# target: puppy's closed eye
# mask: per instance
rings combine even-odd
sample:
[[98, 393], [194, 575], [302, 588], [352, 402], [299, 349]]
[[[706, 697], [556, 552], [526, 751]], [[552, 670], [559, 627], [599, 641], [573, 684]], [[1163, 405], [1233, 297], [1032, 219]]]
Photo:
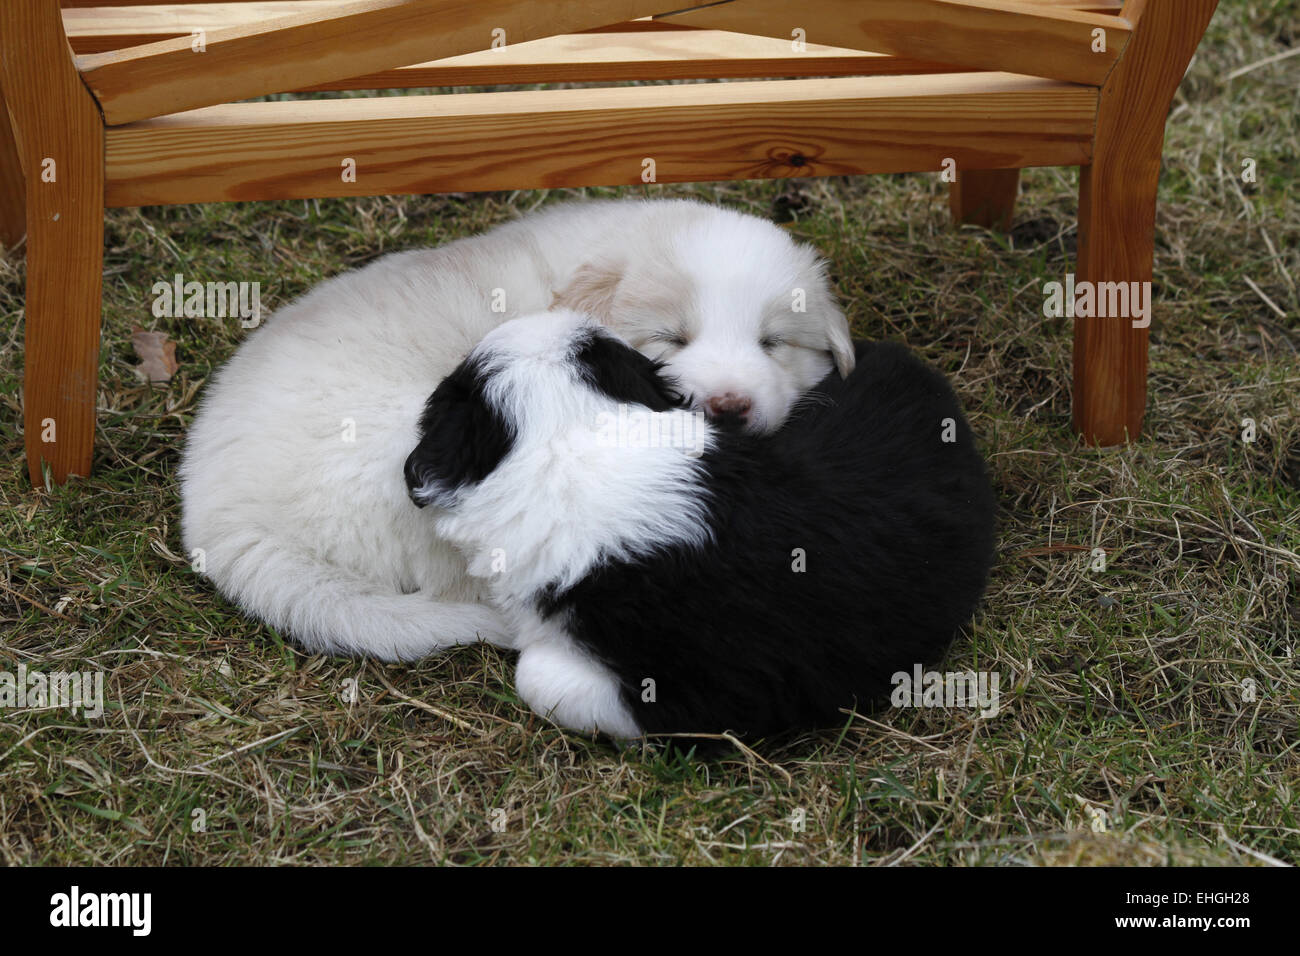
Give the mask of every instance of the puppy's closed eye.
[[686, 333], [680, 330], [662, 330], [651, 333], [647, 337], [647, 341], [665, 344], [675, 348], [685, 348], [689, 343], [689, 339]]

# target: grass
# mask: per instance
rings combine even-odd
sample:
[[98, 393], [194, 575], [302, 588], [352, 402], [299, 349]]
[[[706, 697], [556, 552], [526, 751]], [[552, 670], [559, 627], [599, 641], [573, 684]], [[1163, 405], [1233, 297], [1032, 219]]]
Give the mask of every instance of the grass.
[[[323, 278], [387, 253], [474, 233], [572, 191], [114, 210], [108, 215], [98, 439], [93, 477], [35, 492], [25, 479], [20, 409], [23, 263], [20, 249], [0, 259], [0, 444], [0, 669], [103, 670], [108, 708], [99, 721], [57, 710], [0, 710], [0, 862], [52, 864], [449, 863], [836, 864], [1252, 864], [1300, 857], [1300, 692], [1296, 656], [1300, 625], [1300, 242], [1297, 58], [1226, 76], [1295, 45], [1300, 2], [1224, 0], [1171, 112], [1159, 208], [1149, 408], [1143, 440], [1123, 449], [1086, 449], [1069, 432], [1070, 322], [1042, 317], [1043, 285], [1073, 269], [1076, 172], [1030, 170], [1011, 235], [951, 228], [937, 175], [652, 188], [650, 195], [694, 195], [764, 215], [794, 216], [788, 227], [824, 251], [857, 335], [905, 341], [950, 375], [986, 448], [1000, 500], [999, 559], [985, 603], [943, 667], [999, 672], [1003, 709], [986, 721], [963, 709], [897, 709], [845, 717], [842, 726], [701, 760], [565, 734], [532, 717], [513, 694], [509, 655], [477, 646], [405, 667], [303, 655], [272, 630], [244, 619], [192, 572], [178, 542], [175, 466], [202, 383], [247, 334], [235, 320], [153, 318], [149, 290], [158, 279], [260, 280], [264, 306], [283, 304]], [[131, 326], [165, 330], [177, 344], [182, 368], [169, 385], [150, 388], [134, 375]], [[1257, 160], [1257, 183], [1241, 182], [1244, 159]], [[1243, 418], [1257, 422], [1257, 440], [1242, 441]], [[1093, 548], [1105, 549], [1106, 569], [1094, 570]]]

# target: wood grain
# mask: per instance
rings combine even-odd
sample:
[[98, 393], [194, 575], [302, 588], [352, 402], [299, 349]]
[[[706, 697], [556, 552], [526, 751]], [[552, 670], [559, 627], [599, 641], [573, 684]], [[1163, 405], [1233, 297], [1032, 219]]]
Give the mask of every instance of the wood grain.
[[[1137, 24], [1134, 38], [1101, 92], [1093, 164], [1081, 172], [1077, 279], [1092, 282], [1146, 282], [1152, 279], [1156, 198], [1167, 113], [1175, 91], [1217, 5], [1217, 0], [1128, 0], [1123, 13]], [[1113, 445], [1138, 438], [1146, 405], [1148, 328], [1135, 328], [1128, 318], [1075, 318], [1074, 347], [1073, 419], [1075, 428], [1090, 444]]]
[[109, 126], [173, 112], [286, 91], [352, 76], [491, 48], [494, 30], [503, 30], [507, 42], [519, 42], [634, 18], [662, 9], [663, 0], [550, 0], [544, 6], [505, 0], [358, 0], [327, 11], [317, 11], [211, 31], [206, 35], [204, 52], [195, 52], [188, 37], [157, 42], [113, 52], [84, 56], [78, 63], [101, 108]]
[[661, 33], [591, 33], [562, 35], [514, 45], [503, 50], [474, 53], [315, 86], [308, 90], [372, 89], [575, 82], [610, 82], [688, 79], [826, 76], [871, 76], [961, 72], [955, 68], [933, 61], [810, 45], [804, 53], [794, 54], [786, 40], [717, 31], [687, 29]]
[[[324, 12], [342, 5], [349, 0], [225, 0], [215, 3], [184, 3], [114, 6], [99, 2], [63, 11], [65, 31], [75, 52], [81, 54], [105, 52], [166, 39], [190, 36], [192, 31], [200, 28], [209, 30], [246, 25], [304, 12]], [[594, 27], [582, 32], [668, 32], [689, 31], [693, 28], [646, 18]]]
[[[1119, 17], [1082, 12], [1063, 7], [1002, 0], [803, 0], [795, 5], [782, 0], [746, 0], [701, 8], [663, 19], [699, 27], [778, 37], [788, 40], [800, 29], [807, 41], [904, 56], [930, 59], [967, 69], [998, 70], [1100, 86], [1122, 52], [1130, 31], [1128, 22]], [[1105, 52], [1093, 51], [1093, 29], [1105, 30]]]
[[[653, 158], [659, 183], [935, 170], [950, 156], [964, 169], [1088, 163], [1098, 92], [1092, 88], [1006, 74], [959, 74], [951, 76], [848, 78], [237, 104], [169, 116], [111, 129], [107, 137], [107, 200], [111, 205], [340, 196], [640, 183], [644, 158]], [[343, 182], [339, 168], [344, 157], [357, 162], [356, 182]]]
[[230, 0], [225, 2], [160, 4], [155, 1], [147, 5], [118, 6], [106, 2], [63, 10], [63, 19], [65, 30], [74, 51], [79, 54], [110, 51], [130, 46], [189, 36], [194, 28], [211, 30], [248, 25], [285, 16], [336, 9], [343, 0], [261, 0], [257, 2]]
[[[0, 60], [3, 64], [3, 85], [17, 128], [28, 182], [23, 412], [29, 474], [35, 485], [43, 484], [42, 465], [49, 466], [53, 482], [63, 482], [71, 475], [89, 475], [95, 424], [102, 282], [104, 133], [100, 114], [75, 70], [55, 0], [6, 0], [0, 6]], [[54, 182], [41, 181], [47, 160], [53, 161]], [[52, 423], [54, 441], [44, 441]]]
[[[938, 62], [809, 44], [804, 52], [794, 53], [788, 41], [773, 38], [665, 25], [663, 29], [622, 32], [604, 31], [562, 35], [508, 45], [503, 49], [483, 51], [302, 87], [311, 91], [576, 82], [607, 82], [682, 79], [869, 75], [897, 75], [961, 71]], [[638, 21], [642, 27], [656, 21]]]
[[[293, 14], [336, 7], [347, 0], [227, 0], [211, 3], [158, 3], [154, 0], [134, 0], [130, 3], [111, 3], [106, 0], [81, 0], [65, 4], [64, 25], [74, 51], [79, 54], [104, 52], [161, 40], [189, 36], [192, 30], [200, 28], [211, 30], [250, 24]], [[693, 28], [663, 20], [643, 19], [593, 28], [597, 31], [630, 32], [656, 32], [689, 31]], [[1096, 12], [1118, 13], [1121, 0], [1106, 0], [1102, 5], [1083, 3], [1078, 0], [1032, 0], [1043, 5]]]
[[4, 94], [2, 77], [0, 77], [0, 246], [11, 248], [17, 245], [26, 234], [26, 190], [19, 150]]
[[969, 224], [1005, 232], [1010, 230], [1019, 191], [1020, 175], [1019, 169], [959, 169], [956, 181], [950, 184], [949, 197], [951, 215], [956, 224]]
[[[155, 7], [161, 6], [168, 7], [193, 5], [193, 3], [161, 3], [157, 0], [60, 0], [60, 6], [65, 9]], [[1021, 0], [1027, 4], [1119, 13], [1124, 0]], [[268, 0], [218, 0], [223, 4], [254, 7], [267, 4]], [[274, 3], [318, 3], [322, 2], [339, 3], [347, 2], [347, 0], [269, 0]], [[200, 3], [204, 0], [193, 0]]]

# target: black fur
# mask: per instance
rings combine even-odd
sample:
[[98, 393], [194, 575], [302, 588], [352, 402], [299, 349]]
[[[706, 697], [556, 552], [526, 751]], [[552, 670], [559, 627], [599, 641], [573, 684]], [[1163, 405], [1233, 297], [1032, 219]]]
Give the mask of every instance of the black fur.
[[617, 339], [593, 329], [580, 345], [574, 357], [583, 377], [595, 389], [622, 403], [645, 406], [656, 413], [682, 406], [682, 398], [672, 381], [663, 374], [662, 364], [651, 360]]
[[[699, 551], [674, 546], [647, 560], [607, 563], [566, 592], [538, 595], [541, 613], [562, 616], [571, 636], [619, 675], [626, 703], [646, 732], [734, 732], [754, 736], [839, 723], [839, 708], [865, 707], [889, 692], [891, 675], [938, 659], [980, 599], [992, 560], [995, 500], [973, 435], [945, 378], [897, 344], [858, 344], [856, 369], [845, 381], [833, 372], [778, 434], [761, 438], [722, 432], [718, 449], [704, 456], [715, 546]], [[954, 419], [956, 442], [942, 442], [943, 419]], [[655, 702], [642, 700], [644, 679], [655, 680]], [[793, 571], [795, 549], [805, 550], [806, 571]]]
[[419, 443], [406, 459], [404, 472], [408, 493], [420, 508], [436, 499], [436, 493], [425, 498], [416, 494], [420, 488], [432, 484], [437, 490], [448, 491], [479, 482], [494, 470], [509, 452], [514, 440], [510, 427], [485, 399], [483, 374], [472, 359], [465, 362], [439, 384], [428, 400], [419, 423]]

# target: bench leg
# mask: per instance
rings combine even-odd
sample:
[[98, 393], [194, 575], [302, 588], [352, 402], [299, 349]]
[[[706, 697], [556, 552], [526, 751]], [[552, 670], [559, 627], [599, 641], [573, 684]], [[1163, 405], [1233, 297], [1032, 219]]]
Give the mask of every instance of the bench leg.
[[[1166, 116], [1175, 91], [1217, 5], [1217, 0], [1126, 0], [1122, 15], [1137, 25], [1125, 51], [1102, 88], [1092, 164], [1081, 169], [1077, 281], [1094, 283], [1151, 282], [1156, 201]], [[1131, 316], [1075, 318], [1074, 336], [1073, 420], [1075, 429], [1089, 444], [1114, 445], [1139, 437], [1146, 405], [1148, 328], [1134, 326]]]
[[26, 250], [27, 288], [25, 328], [24, 397], [25, 442], [30, 478], [37, 486], [43, 485], [42, 464], [49, 466], [53, 483], [63, 483], [71, 475], [89, 476], [94, 440], [101, 313], [103, 234], [102, 125], [80, 131], [80, 142], [68, 144], [58, 189], [37, 182], [30, 191]]
[[1019, 189], [1020, 173], [1019, 169], [1004, 169], [959, 171], [956, 181], [950, 185], [949, 204], [954, 224], [969, 224], [1004, 232], [1010, 230]]
[[[1145, 411], [1148, 356], [1148, 328], [1135, 328], [1128, 317], [1091, 317], [1074, 319], [1073, 423], [1076, 430], [1091, 444], [1114, 445], [1138, 438]], [[1107, 178], [1097, 166], [1081, 169], [1077, 280], [1081, 282], [1147, 282], [1151, 280], [1154, 236], [1155, 183], [1120, 174], [1117, 178]]]
[[0, 5], [0, 60], [9, 112], [16, 127], [26, 185], [26, 290], [24, 353], [24, 425], [29, 474], [34, 484], [43, 485], [45, 467], [55, 483], [90, 472], [95, 422], [101, 307], [104, 210], [104, 130], [102, 116], [75, 68], [63, 29], [58, 3], [6, 2]]
[[21, 241], [26, 231], [26, 200], [25, 183], [17, 143], [4, 94], [3, 86], [0, 84], [0, 246], [11, 249]]

